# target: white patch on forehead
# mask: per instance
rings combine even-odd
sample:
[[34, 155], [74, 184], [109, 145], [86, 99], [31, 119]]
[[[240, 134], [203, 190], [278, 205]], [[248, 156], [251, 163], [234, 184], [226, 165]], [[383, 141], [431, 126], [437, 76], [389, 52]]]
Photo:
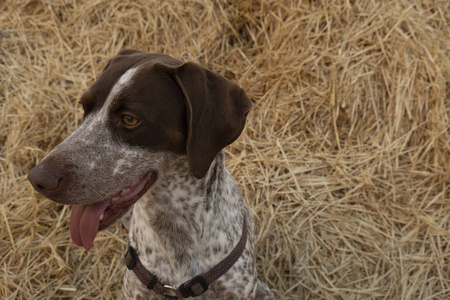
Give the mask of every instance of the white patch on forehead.
[[125, 72], [119, 79], [117, 83], [114, 85], [103, 106], [101, 110], [106, 112], [113, 99], [122, 91], [124, 87], [129, 86], [134, 76], [138, 70], [138, 67], [134, 67]]
[[132, 81], [134, 76], [138, 70], [137, 66], [126, 71], [113, 86], [105, 102], [99, 111], [93, 114], [90, 114], [82, 124], [79, 129], [83, 128], [83, 130], [90, 132], [96, 128], [97, 128], [102, 124], [106, 124], [108, 116], [108, 108], [113, 100], [125, 87], [129, 86]]

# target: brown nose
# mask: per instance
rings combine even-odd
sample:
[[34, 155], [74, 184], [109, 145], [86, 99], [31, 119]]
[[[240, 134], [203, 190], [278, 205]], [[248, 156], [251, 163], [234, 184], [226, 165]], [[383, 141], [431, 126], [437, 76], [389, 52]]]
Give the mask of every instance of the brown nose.
[[49, 169], [44, 168], [40, 167], [34, 167], [28, 175], [28, 179], [34, 188], [39, 192], [45, 196], [50, 198], [50, 195], [57, 193], [61, 185], [60, 183], [62, 178], [56, 175]]

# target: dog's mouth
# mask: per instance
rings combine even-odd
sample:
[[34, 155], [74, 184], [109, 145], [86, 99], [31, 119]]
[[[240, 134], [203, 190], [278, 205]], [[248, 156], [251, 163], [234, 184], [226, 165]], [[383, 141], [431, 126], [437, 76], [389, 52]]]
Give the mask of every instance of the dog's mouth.
[[103, 201], [90, 205], [73, 205], [70, 220], [70, 232], [72, 240], [76, 245], [84, 247], [87, 252], [91, 249], [94, 240], [98, 231], [106, 228], [119, 219], [134, 203], [138, 201], [157, 180], [157, 172], [151, 171], [143, 178], [137, 182], [126, 188], [114, 196]]

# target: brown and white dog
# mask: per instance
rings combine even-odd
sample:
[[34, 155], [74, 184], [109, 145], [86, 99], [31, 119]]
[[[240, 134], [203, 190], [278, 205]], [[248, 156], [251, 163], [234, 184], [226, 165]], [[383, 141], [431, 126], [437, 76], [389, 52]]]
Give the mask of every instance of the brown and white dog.
[[[34, 188], [45, 196], [59, 203], [73, 205], [70, 222], [70, 233], [74, 243], [88, 250], [92, 247], [97, 232], [111, 225], [131, 209], [132, 213], [129, 228], [129, 245], [136, 250], [143, 268], [173, 290], [192, 278], [207, 271], [217, 265], [235, 248], [243, 234], [243, 219], [247, 220], [248, 234], [243, 252], [229, 270], [211, 284], [197, 299], [272, 299], [272, 293], [263, 283], [257, 280], [254, 253], [255, 239], [251, 214], [234, 180], [225, 167], [222, 149], [239, 137], [245, 125], [247, 115], [252, 105], [242, 89], [221, 76], [194, 63], [183, 63], [168, 56], [124, 50], [108, 62], [99, 78], [81, 97], [84, 114], [82, 125], [53, 150], [27, 175]], [[123, 288], [125, 299], [174, 299], [182, 297], [179, 292], [168, 296], [160, 295], [147, 288], [132, 270], [126, 270]]]

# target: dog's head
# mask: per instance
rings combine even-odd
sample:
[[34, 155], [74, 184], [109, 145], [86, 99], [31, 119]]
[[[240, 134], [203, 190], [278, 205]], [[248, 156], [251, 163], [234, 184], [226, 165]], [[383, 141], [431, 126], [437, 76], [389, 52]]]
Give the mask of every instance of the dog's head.
[[218, 74], [192, 63], [183, 63], [168, 56], [125, 50], [109, 61], [97, 81], [85, 92], [80, 101], [85, 112], [81, 126], [46, 156], [28, 175], [28, 179], [37, 191], [56, 202], [73, 205], [70, 228], [72, 239], [78, 245], [90, 249], [97, 232], [113, 223], [120, 217], [163, 176], [165, 165], [176, 155], [186, 155], [193, 177], [203, 178], [220, 150], [238, 138], [245, 125], [246, 116], [252, 105], [243, 90]]

